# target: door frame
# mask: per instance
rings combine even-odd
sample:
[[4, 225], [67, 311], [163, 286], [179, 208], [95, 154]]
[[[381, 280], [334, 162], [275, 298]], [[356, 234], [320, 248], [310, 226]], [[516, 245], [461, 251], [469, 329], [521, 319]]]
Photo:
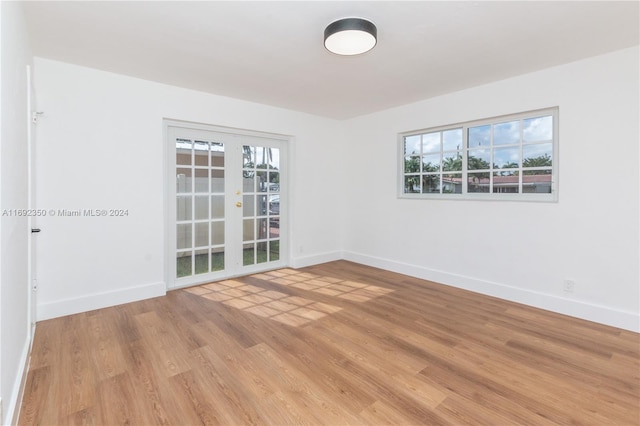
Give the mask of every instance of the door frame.
[[[33, 73], [31, 64], [26, 66], [27, 88], [27, 109], [26, 113], [27, 127], [27, 207], [29, 211], [34, 211], [36, 206], [35, 195], [36, 197], [35, 174], [36, 170], [35, 166], [36, 148], [36, 126], [38, 118], [41, 113], [37, 112], [36, 105], [35, 90], [33, 84]], [[36, 264], [36, 240], [37, 234], [33, 233], [32, 229], [37, 227], [37, 218], [33, 215], [28, 215], [26, 232], [28, 232], [27, 253], [27, 270], [28, 312], [29, 328], [28, 332], [29, 346], [33, 344], [37, 318], [37, 287]]]
[[[289, 188], [290, 150], [293, 137], [288, 135], [279, 134], [243, 129], [165, 118], [163, 122], [164, 158], [164, 239], [164, 275], [167, 290], [177, 289], [229, 278], [276, 269], [288, 266], [290, 261], [289, 236], [290, 221], [289, 217], [290, 209], [288, 201]], [[242, 266], [236, 270], [225, 265], [225, 269], [221, 271], [202, 275], [199, 280], [195, 274], [190, 281], [180, 283], [176, 283], [176, 220], [175, 201], [176, 197], [175, 180], [176, 161], [175, 156], [175, 142], [172, 138], [171, 128], [180, 128], [189, 131], [202, 131], [216, 133], [233, 144], [243, 142], [243, 138], [247, 139], [247, 144], [255, 143], [257, 139], [277, 140], [282, 145], [280, 175], [280, 195], [285, 205], [285, 209], [280, 212], [280, 257], [278, 261]], [[225, 188], [225, 223], [229, 219], [228, 215], [231, 210], [230, 203], [235, 203], [237, 199], [226, 199], [230, 193], [229, 188]], [[242, 247], [242, 236], [232, 232], [225, 235], [225, 250], [227, 250], [229, 238], [234, 238]]]

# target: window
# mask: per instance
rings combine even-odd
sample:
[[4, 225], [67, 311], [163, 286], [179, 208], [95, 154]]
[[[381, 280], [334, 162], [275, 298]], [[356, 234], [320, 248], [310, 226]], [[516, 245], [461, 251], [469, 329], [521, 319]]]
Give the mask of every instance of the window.
[[557, 146], [558, 108], [535, 111], [400, 134], [401, 164], [400, 196], [407, 198], [433, 198], [552, 201], [557, 201]]

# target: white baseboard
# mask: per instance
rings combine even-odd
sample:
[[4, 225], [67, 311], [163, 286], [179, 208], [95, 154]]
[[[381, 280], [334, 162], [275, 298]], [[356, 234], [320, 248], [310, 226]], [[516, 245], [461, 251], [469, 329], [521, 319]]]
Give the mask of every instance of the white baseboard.
[[2, 414], [5, 417], [0, 419], [3, 425], [17, 425], [20, 406], [22, 401], [22, 397], [24, 390], [24, 386], [26, 383], [26, 376], [28, 372], [30, 342], [28, 338], [27, 338], [20, 358], [18, 370], [16, 374], [11, 394]]
[[631, 311], [618, 310], [610, 307], [560, 297], [546, 293], [542, 293], [466, 276], [404, 263], [345, 251], [343, 259], [370, 266], [467, 290], [559, 313], [635, 332], [640, 332], [640, 313]]
[[107, 292], [95, 293], [76, 298], [66, 299], [46, 303], [38, 304], [36, 312], [38, 321], [74, 314], [117, 305], [165, 295], [166, 293], [166, 285], [164, 281]]
[[[616, 309], [606, 306], [566, 298], [471, 277], [391, 260], [350, 252], [335, 251], [306, 256], [290, 257], [290, 267], [300, 268], [342, 259], [455, 287], [579, 318], [640, 333], [640, 313]], [[61, 300], [37, 305], [37, 321], [103, 308], [164, 295], [167, 293], [164, 281], [110, 292], [97, 293], [77, 298]]]
[[291, 257], [290, 262], [290, 266], [293, 268], [300, 268], [314, 265], [344, 259], [344, 254], [340, 250], [335, 252], [329, 252], [313, 255], [301, 257]]

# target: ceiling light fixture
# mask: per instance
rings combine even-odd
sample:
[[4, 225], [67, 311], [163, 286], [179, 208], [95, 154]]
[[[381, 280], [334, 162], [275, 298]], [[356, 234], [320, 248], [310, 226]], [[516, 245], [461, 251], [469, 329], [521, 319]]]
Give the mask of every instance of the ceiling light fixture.
[[361, 18], [346, 18], [335, 21], [327, 26], [324, 33], [324, 44], [327, 50], [333, 53], [341, 55], [356, 55], [364, 53], [372, 49], [377, 44], [377, 27], [371, 22]]

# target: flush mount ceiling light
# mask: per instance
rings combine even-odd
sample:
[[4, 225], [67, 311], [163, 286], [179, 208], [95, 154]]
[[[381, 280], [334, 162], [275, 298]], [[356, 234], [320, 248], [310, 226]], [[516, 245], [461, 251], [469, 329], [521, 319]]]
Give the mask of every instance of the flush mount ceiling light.
[[377, 27], [371, 22], [361, 18], [345, 18], [335, 21], [327, 26], [324, 33], [324, 42], [325, 46], [330, 52], [341, 55], [356, 55], [364, 53], [370, 50], [376, 45], [377, 39]]

